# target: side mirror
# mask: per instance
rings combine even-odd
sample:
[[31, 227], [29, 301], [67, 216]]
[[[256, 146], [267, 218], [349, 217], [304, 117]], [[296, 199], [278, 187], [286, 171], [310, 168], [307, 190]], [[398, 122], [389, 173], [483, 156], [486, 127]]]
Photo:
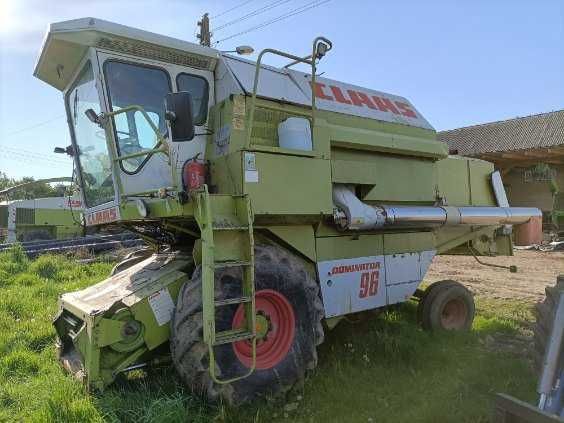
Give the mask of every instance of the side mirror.
[[92, 109], [87, 109], [85, 112], [85, 114], [89, 120], [93, 123], [100, 125], [100, 118], [98, 114]]
[[195, 131], [192, 110], [192, 101], [191, 94], [185, 90], [180, 92], [167, 94], [165, 101], [165, 117], [170, 122], [171, 132], [171, 140], [175, 142], [191, 141], [195, 135]]

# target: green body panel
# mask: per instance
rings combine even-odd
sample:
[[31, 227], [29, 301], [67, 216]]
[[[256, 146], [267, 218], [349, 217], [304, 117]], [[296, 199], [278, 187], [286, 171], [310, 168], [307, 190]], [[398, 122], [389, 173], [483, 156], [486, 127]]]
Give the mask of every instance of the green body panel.
[[316, 243], [315, 240], [314, 230], [312, 226], [306, 225], [278, 226], [270, 225], [264, 228], [267, 229], [278, 238], [282, 241], [281, 244], [286, 244], [288, 248], [296, 250], [299, 253], [306, 257], [313, 262], [317, 261]]
[[350, 258], [380, 255], [386, 255], [433, 250], [435, 249], [435, 234], [432, 232], [405, 232], [401, 233], [387, 233], [379, 235], [366, 234], [362, 235], [347, 235], [324, 237], [316, 238], [316, 244], [318, 257], [318, 261], [335, 260], [346, 258]]
[[378, 255], [382, 255], [384, 250], [384, 235], [370, 235], [344, 235], [333, 237], [321, 237], [316, 239], [316, 245], [318, 261], [336, 260], [344, 258], [351, 258]]
[[244, 184], [244, 192], [250, 196], [253, 206], [253, 210], [256, 215], [264, 214], [287, 215], [314, 215], [331, 214], [333, 209], [332, 198], [331, 172], [330, 161], [322, 159], [260, 153], [255, 153], [259, 183], [248, 182]]
[[456, 156], [437, 162], [437, 183], [440, 194], [445, 198], [449, 205], [497, 206], [491, 185], [490, 176], [494, 169], [494, 164], [480, 160]]

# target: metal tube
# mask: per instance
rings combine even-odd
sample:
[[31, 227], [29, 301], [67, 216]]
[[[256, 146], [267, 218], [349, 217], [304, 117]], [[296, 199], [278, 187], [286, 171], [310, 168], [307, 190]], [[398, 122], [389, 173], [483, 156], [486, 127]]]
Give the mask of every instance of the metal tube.
[[459, 225], [470, 225], [481, 226], [511, 224], [520, 224], [528, 222], [531, 217], [541, 217], [541, 211], [535, 208], [513, 207], [447, 207], [411, 206], [407, 207], [397, 206], [373, 206], [374, 208], [383, 210], [386, 216], [386, 220], [385, 224], [389, 225], [426, 226]]
[[386, 218], [386, 224], [391, 225], [419, 225], [423, 224], [432, 225], [443, 225], [447, 220], [447, 213], [442, 207], [407, 207], [383, 206], [382, 209], [384, 210]]

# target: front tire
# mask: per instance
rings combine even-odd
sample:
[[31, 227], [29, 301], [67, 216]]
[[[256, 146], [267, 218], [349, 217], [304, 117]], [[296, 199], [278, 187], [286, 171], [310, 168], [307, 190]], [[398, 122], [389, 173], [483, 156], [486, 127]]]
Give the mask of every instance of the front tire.
[[[323, 308], [319, 294], [319, 285], [307, 270], [303, 261], [278, 246], [258, 244], [255, 248], [255, 264], [256, 310], [263, 322], [267, 322], [268, 329], [262, 341], [257, 343], [257, 366], [255, 371], [248, 377], [230, 384], [217, 384], [211, 379], [208, 369], [208, 347], [203, 341], [201, 267], [196, 268], [191, 280], [185, 283], [180, 292], [172, 324], [171, 347], [173, 362], [182, 381], [195, 392], [203, 395], [213, 401], [223, 400], [232, 406], [264, 397], [280, 396], [296, 385], [304, 382], [306, 371], [316, 367], [317, 361], [316, 347], [323, 341]], [[216, 373], [221, 380], [246, 374], [250, 363], [249, 354], [250, 348], [248, 340], [226, 345], [214, 346]], [[239, 297], [242, 276], [241, 268], [224, 268], [215, 272], [215, 300]], [[237, 327], [241, 320], [241, 309], [236, 305], [216, 307], [216, 332]]]

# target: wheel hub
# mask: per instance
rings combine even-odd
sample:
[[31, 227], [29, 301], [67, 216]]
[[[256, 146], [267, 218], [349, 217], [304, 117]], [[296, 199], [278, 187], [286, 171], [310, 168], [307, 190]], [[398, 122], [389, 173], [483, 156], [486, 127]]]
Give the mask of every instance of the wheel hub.
[[444, 305], [441, 315], [441, 323], [443, 328], [449, 330], [458, 330], [463, 328], [465, 323], [468, 311], [466, 306], [464, 302], [460, 299], [456, 298], [449, 301]]
[[[264, 370], [274, 367], [286, 357], [292, 345], [295, 333], [295, 316], [292, 306], [283, 294], [273, 290], [267, 289], [255, 292], [255, 304], [256, 314], [255, 323], [257, 338], [256, 343], [256, 369]], [[247, 367], [252, 367], [252, 343], [248, 340], [233, 343], [233, 349], [240, 362]], [[238, 329], [245, 326], [245, 315], [244, 306], [240, 305], [235, 313], [232, 323], [232, 329]]]

